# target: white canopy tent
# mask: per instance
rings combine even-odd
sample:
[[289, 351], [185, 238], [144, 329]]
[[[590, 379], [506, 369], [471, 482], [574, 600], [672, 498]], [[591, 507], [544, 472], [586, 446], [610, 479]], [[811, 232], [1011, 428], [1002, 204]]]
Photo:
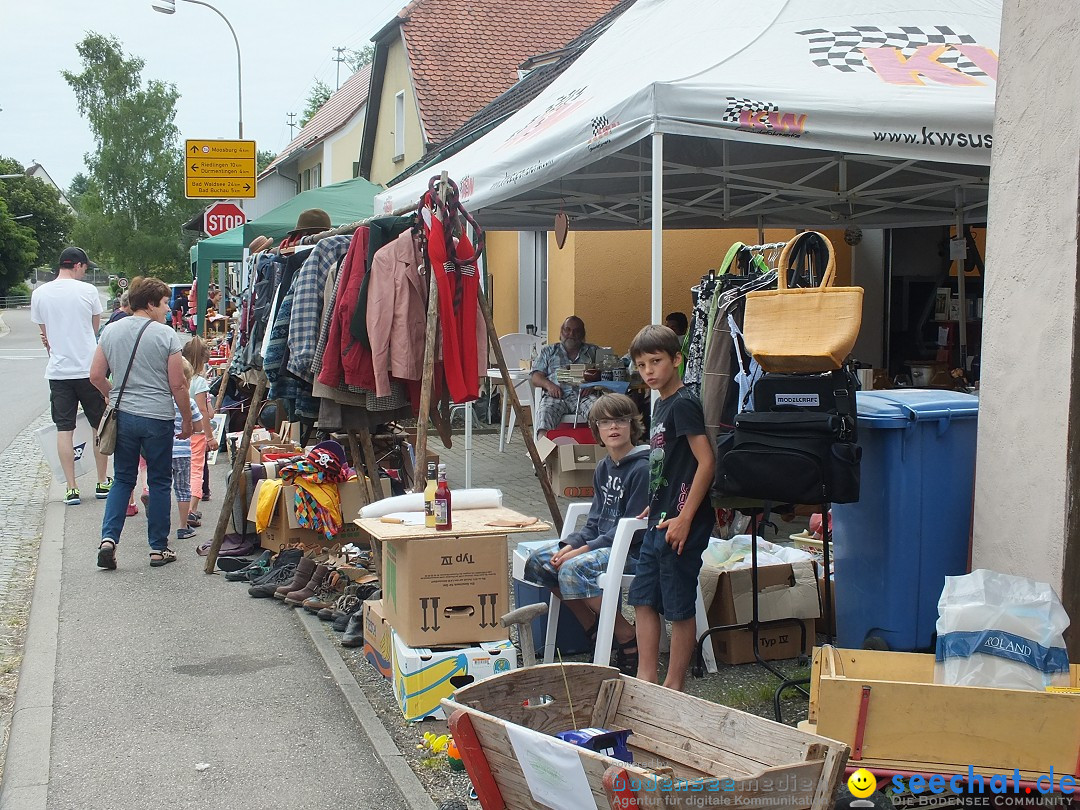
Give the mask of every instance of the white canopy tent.
[[570, 215], [574, 229], [653, 229], [653, 319], [660, 320], [662, 227], [889, 227], [985, 220], [1001, 13], [1001, 0], [948, 0], [939, 11], [908, 0], [761, 0], [753, 4], [724, 0], [638, 0], [577, 61], [531, 102], [478, 141], [376, 196], [375, 210], [389, 213], [413, 208], [431, 177], [445, 170], [461, 187], [462, 199], [488, 229], [548, 229], [560, 210]]

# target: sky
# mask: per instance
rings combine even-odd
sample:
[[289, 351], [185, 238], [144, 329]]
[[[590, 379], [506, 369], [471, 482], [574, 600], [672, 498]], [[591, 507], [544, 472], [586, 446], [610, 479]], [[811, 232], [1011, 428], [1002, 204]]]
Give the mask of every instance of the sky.
[[[88, 30], [118, 38], [126, 54], [144, 59], [143, 78], [172, 82], [179, 92], [176, 121], [181, 138], [236, 138], [238, 129], [236, 48], [226, 23], [208, 8], [180, 0], [173, 15], [155, 12], [147, 0], [0, 0], [0, 154], [28, 165], [37, 160], [64, 190], [76, 173], [84, 170], [84, 156], [94, 145], [88, 124], [78, 113], [74, 94], [60, 72], [82, 70], [76, 47]], [[257, 148], [279, 152], [291, 139], [286, 113], [301, 115], [316, 78], [335, 88], [335, 46], [359, 49], [407, 3], [402, 0], [212, 0], [235, 28], [241, 51], [244, 137], [257, 141]], [[341, 82], [348, 77], [348, 68], [342, 64]]]

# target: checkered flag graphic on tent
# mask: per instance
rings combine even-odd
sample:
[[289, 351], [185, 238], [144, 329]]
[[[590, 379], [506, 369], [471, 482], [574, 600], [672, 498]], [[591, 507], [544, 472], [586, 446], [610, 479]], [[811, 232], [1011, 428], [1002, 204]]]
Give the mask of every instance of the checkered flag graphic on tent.
[[[862, 48], [892, 47], [898, 49], [907, 57], [912, 56], [917, 48], [930, 45], [976, 44], [972, 36], [956, 32], [948, 26], [936, 26], [928, 31], [915, 27], [900, 26], [897, 31], [887, 31], [874, 26], [853, 26], [845, 30], [808, 29], [797, 33], [808, 37], [811, 62], [820, 67], [831, 67], [843, 72], [853, 72], [857, 70], [875, 71], [862, 54]], [[972, 77], [988, 76], [972, 62], [954, 49], [948, 49], [936, 59], [941, 64]]]
[[722, 121], [735, 124], [740, 123], [740, 114], [744, 111], [749, 111], [753, 113], [764, 112], [778, 112], [779, 108], [777, 105], [767, 102], [745, 98], [733, 97], [726, 97], [727, 105], [722, 117]]
[[599, 136], [606, 130], [609, 128], [609, 118], [605, 115], [594, 116], [592, 120], [592, 129], [595, 136]]

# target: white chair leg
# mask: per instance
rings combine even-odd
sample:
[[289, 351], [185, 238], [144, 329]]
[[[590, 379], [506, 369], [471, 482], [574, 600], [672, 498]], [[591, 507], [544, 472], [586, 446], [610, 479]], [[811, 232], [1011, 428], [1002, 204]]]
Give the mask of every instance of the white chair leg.
[[[696, 631], [698, 639], [710, 627], [706, 614], [700, 582], [697, 587], [696, 600]], [[711, 636], [702, 647], [702, 655], [706, 672], [713, 675], [718, 671]]]
[[506, 429], [509, 405], [507, 398], [503, 396], [501, 404], [500, 432], [499, 437], [499, 453], [505, 452], [506, 436]]
[[550, 598], [545, 637], [545, 643], [543, 657], [543, 663], [548, 664], [553, 663], [555, 658], [555, 651], [561, 604], [561, 600], [553, 593]]
[[594, 652], [593, 664], [608, 666], [610, 662], [616, 614], [619, 608], [621, 584], [621, 576], [616, 583], [605, 583], [608, 575], [604, 574], [599, 578], [603, 592], [600, 614], [597, 629], [597, 637]]
[[508, 445], [512, 441], [516, 424], [516, 410], [512, 407], [508, 405], [509, 410], [508, 417], [508, 425], [506, 437], [506, 444]]

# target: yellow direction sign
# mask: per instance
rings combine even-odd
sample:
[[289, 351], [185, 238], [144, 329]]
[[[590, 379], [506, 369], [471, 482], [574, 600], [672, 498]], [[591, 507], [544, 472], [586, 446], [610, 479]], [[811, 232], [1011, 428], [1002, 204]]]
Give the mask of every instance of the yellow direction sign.
[[204, 140], [185, 140], [185, 197], [190, 198], [222, 199], [227, 198], [256, 198], [256, 142], [249, 140]]

